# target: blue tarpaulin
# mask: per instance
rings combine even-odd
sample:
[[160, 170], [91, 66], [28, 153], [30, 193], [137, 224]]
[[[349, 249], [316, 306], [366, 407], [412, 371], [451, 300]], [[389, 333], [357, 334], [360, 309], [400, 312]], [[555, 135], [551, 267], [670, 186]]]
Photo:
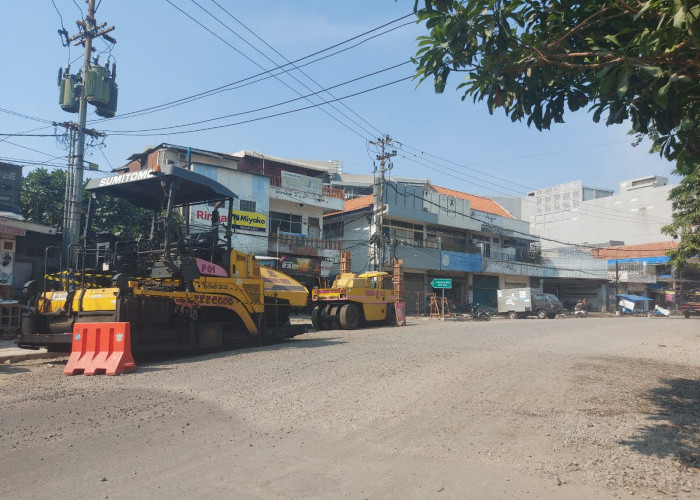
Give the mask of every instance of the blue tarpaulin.
[[640, 301], [652, 301], [653, 299], [643, 296], [636, 295], [630, 294], [616, 294], [616, 297], [620, 297], [629, 300], [633, 302]]

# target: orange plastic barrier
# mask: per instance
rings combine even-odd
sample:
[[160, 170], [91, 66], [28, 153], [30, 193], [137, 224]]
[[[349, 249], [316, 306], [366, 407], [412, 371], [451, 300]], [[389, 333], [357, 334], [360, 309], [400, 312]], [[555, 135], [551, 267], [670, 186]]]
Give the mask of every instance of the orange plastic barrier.
[[130, 336], [130, 322], [115, 322], [113, 323], [82, 323], [74, 324], [72, 346], [72, 351], [64, 370], [65, 375], [74, 375], [82, 373], [86, 375], [104, 374], [109, 375], [116, 375], [135, 371], [136, 367], [131, 351]]

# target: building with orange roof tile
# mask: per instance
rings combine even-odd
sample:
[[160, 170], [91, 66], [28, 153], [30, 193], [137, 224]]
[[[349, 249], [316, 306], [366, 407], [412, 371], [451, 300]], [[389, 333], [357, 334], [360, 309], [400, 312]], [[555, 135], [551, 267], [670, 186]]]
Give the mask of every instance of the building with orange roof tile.
[[324, 215], [325, 236], [341, 243], [352, 252], [352, 271], [382, 270], [391, 271], [394, 258], [403, 259], [406, 309], [410, 313], [422, 312], [426, 295], [434, 291], [430, 285], [433, 278], [450, 278], [453, 287], [445, 292], [448, 299], [459, 310], [468, 303], [491, 305], [495, 303], [498, 289], [522, 287], [543, 288], [546, 282], [564, 277], [595, 282], [600, 300], [606, 295], [607, 267], [605, 263], [591, 259], [589, 254], [574, 261], [563, 259], [544, 262], [539, 251], [539, 239], [529, 232], [529, 223], [518, 219], [493, 199], [461, 192], [429, 183], [404, 183], [393, 180], [385, 183], [383, 203], [379, 203], [373, 194], [346, 200], [343, 211]]

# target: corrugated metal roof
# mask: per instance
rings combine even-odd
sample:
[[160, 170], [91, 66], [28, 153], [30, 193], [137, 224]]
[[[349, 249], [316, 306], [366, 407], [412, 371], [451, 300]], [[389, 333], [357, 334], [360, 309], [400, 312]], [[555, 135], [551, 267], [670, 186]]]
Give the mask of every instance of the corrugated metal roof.
[[330, 160], [329, 161], [307, 160], [303, 160], [278, 157], [253, 151], [242, 150], [231, 154], [233, 157], [242, 158], [246, 156], [261, 159], [278, 162], [319, 171], [322, 172], [336, 172], [340, 166], [341, 171], [342, 169], [342, 162]]
[[[368, 174], [341, 173], [336, 178], [335, 182], [342, 184], [357, 186], [371, 186], [375, 181], [375, 176]], [[422, 186], [428, 183], [427, 179], [396, 177], [392, 176], [390, 180], [393, 182], [403, 183]]]

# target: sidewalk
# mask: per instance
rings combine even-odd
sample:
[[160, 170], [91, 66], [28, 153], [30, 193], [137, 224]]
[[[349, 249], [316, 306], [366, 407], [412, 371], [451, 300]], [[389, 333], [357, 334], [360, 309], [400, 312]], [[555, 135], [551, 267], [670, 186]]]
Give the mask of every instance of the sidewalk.
[[53, 352], [48, 352], [45, 348], [34, 350], [18, 348], [14, 340], [0, 340], [0, 364], [12, 363], [32, 359], [46, 359], [67, 357], [69, 353]]

